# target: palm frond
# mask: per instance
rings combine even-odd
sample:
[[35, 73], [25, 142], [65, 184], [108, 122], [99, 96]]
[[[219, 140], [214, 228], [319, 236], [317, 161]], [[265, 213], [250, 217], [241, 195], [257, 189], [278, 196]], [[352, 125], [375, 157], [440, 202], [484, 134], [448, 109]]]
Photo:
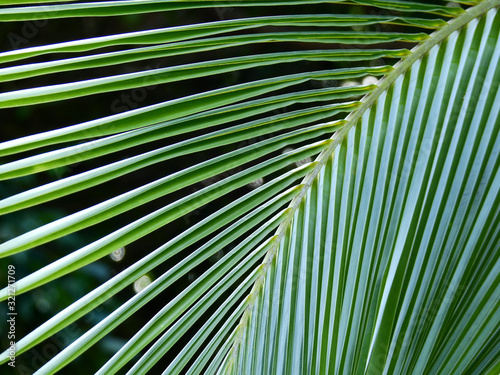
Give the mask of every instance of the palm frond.
[[[264, 71], [269, 67], [319, 61], [327, 67], [240, 82], [0, 143], [0, 178], [7, 181], [82, 162], [90, 162], [88, 170], [28, 189], [0, 200], [0, 214], [10, 214], [110, 183], [154, 165], [211, 150], [213, 156], [33, 229], [0, 243], [0, 257], [11, 259], [24, 252], [123, 215], [158, 200], [166, 203], [16, 281], [17, 295], [61, 282], [61, 278], [147, 236], [190, 213], [259, 179], [266, 183], [220, 208], [182, 232], [166, 236], [163, 244], [66, 307], [16, 343], [16, 355], [21, 355], [72, 324], [156, 268], [176, 259], [169, 269], [54, 356], [36, 374], [52, 374], [69, 364], [179, 280], [230, 245], [235, 247], [168, 302], [96, 372], [111, 375], [126, 368], [129, 374], [145, 374], [188, 335], [188, 344], [173, 354], [165, 373], [287, 373], [392, 374], [413, 373], [494, 374], [500, 366], [499, 269], [500, 163], [500, 29], [499, 0], [458, 2], [466, 8], [418, 1], [367, 0], [343, 1], [113, 1], [32, 5], [39, 2], [24, 0], [1, 3], [0, 22], [77, 17], [106, 16], [221, 7], [267, 7], [323, 4], [339, 11], [354, 6], [384, 10], [384, 15], [310, 14], [267, 15], [132, 32], [57, 43], [0, 53], [0, 82], [6, 83], [69, 72], [82, 78], [0, 93], [0, 108], [57, 105], [62, 101], [150, 86], [199, 79], [241, 70]], [[229, 50], [245, 46], [274, 45], [292, 42], [296, 50], [215, 58], [148, 70], [86, 78], [86, 71], [153, 59]], [[346, 86], [305, 89], [312, 81], [327, 82], [333, 80]], [[9, 299], [8, 287], [0, 290], [0, 301]], [[0, 355], [0, 364], [10, 361], [8, 349]], [[102, 157], [130, 154], [111, 163]], [[397, 27], [396, 31], [374, 30], [370, 27]], [[187, 334], [196, 322], [201, 327], [192, 336]], [[198, 190], [193, 187], [211, 179], [215, 180]], [[290, 106], [294, 109], [278, 114], [271, 112]], [[138, 152], [138, 146], [151, 148]]]

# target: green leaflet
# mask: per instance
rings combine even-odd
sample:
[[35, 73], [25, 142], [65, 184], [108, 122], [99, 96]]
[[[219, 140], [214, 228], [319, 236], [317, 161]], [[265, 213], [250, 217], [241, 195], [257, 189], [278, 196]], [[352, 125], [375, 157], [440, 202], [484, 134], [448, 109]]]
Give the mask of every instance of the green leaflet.
[[459, 7], [450, 7], [439, 5], [424, 3], [416, 1], [409, 1], [385, 0], [353, 0], [354, 2], [365, 5], [377, 7], [381, 8], [386, 9], [396, 10], [406, 12], [425, 12], [434, 13], [447, 16], [456, 16], [462, 14], [463, 9]]
[[237, 46], [258, 43], [292, 42], [313, 43], [372, 44], [397, 41], [420, 42], [429, 36], [424, 33], [368, 33], [347, 31], [337, 32], [317, 32], [303, 31], [301, 32], [283, 32], [250, 34], [241, 36], [235, 35], [213, 38], [205, 38], [201, 40], [193, 40], [156, 45], [152, 47], [144, 47], [125, 50], [71, 58], [41, 63], [35, 63], [4, 68], [0, 70], [0, 81], [8, 81], [32, 77], [46, 74], [120, 64], [128, 62], [145, 60], [153, 58], [172, 56], [232, 47]]
[[401, 58], [410, 52], [406, 50], [351, 50], [335, 51], [322, 50], [265, 54], [209, 61], [181, 66], [156, 69], [140, 72], [76, 82], [27, 89], [0, 94], [0, 108], [17, 107], [70, 99], [85, 96], [113, 91], [130, 89], [136, 87], [142, 87], [196, 78], [211, 75], [275, 64], [295, 62], [303, 60], [316, 61], [361, 61], [374, 60], [382, 58]]
[[[108, 1], [42, 6], [36, 6], [17, 8], [7, 8], [0, 10], [0, 21], [25, 20], [39, 19], [42, 14], [44, 19], [58, 18], [121, 15], [187, 9], [253, 6], [296, 5], [330, 3], [349, 3], [349, 1], [341, 0], [272, 0], [268, 1], [256, 0], [247, 0], [243, 3], [237, 0], [205, 1], [187, 1], [135, 0]], [[449, 7], [415, 2], [409, 2], [404, 5], [396, 1], [361, 1], [355, 0], [356, 3], [390, 9], [405, 11], [416, 11], [434, 13], [446, 16], [460, 15], [460, 10]], [[27, 4], [35, 2], [32, 0], [22, 0], [19, 2]], [[17, 3], [8, 2], [13, 5]]]

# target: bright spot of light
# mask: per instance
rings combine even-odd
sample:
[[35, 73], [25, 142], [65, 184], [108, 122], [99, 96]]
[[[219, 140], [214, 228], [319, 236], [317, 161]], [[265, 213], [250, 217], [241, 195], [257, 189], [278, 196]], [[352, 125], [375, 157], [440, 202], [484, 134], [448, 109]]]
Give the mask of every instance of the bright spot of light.
[[306, 158], [296, 162], [296, 164], [298, 167], [308, 164], [312, 162], [312, 159], [309, 157]]
[[211, 256], [210, 259], [211, 260], [214, 262], [216, 262], [223, 258], [224, 254], [224, 252], [223, 250], [219, 250], [219, 251]]
[[135, 292], [138, 293], [144, 289], [150, 284], [151, 284], [152, 280], [148, 275], [144, 275], [134, 282], [133, 287]]
[[50, 305], [49, 301], [45, 298], [40, 298], [36, 300], [36, 306], [38, 310], [42, 313], [46, 313], [50, 309]]
[[257, 188], [263, 185], [264, 181], [263, 177], [249, 183], [248, 184], [249, 187], [253, 189]]
[[121, 261], [124, 257], [125, 253], [125, 248], [123, 247], [120, 248], [114, 251], [109, 255], [112, 260], [116, 262], [117, 262]]
[[342, 88], [343, 87], [350, 87], [357, 86], [360, 84], [357, 81], [347, 80], [341, 83]]
[[372, 76], [367, 76], [363, 78], [362, 83], [364, 85], [375, 85], [378, 81], [378, 79], [376, 77]]
[[[295, 162], [295, 165], [299, 167], [310, 163], [312, 162], [312, 159], [309, 157], [306, 158], [299, 161]], [[282, 152], [282, 154], [285, 154], [294, 150], [294, 148], [290, 147], [286, 147]]]

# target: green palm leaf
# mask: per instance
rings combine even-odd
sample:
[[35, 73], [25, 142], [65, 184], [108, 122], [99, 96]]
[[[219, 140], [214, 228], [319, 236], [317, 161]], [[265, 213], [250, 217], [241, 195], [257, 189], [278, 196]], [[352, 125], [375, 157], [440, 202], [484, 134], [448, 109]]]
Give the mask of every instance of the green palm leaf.
[[[70, 214], [42, 224], [0, 243], [0, 256], [14, 262], [25, 252], [132, 212], [161, 199], [163, 204], [16, 280], [16, 296], [32, 293], [42, 287], [58, 288], [65, 279], [122, 247], [131, 245], [209, 203], [219, 208], [180, 233], [163, 236], [164, 245], [141, 254], [141, 258], [67, 306], [16, 342], [16, 356], [22, 356], [108, 301], [119, 301], [118, 295], [145, 274], [163, 269], [150, 285], [116, 307], [37, 370], [37, 374], [54, 374], [76, 359], [88, 356], [88, 350], [198, 267], [205, 266], [203, 274], [178, 292], [96, 370], [98, 374], [128, 373], [361, 374], [497, 374], [500, 370], [500, 21], [499, 0], [460, 2], [465, 8], [428, 2], [375, 1], [251, 1], [222, 2], [230, 7], [266, 7], [322, 4], [337, 9], [368, 7], [385, 11], [384, 15], [328, 14], [261, 16], [126, 33], [39, 46], [1, 53], [0, 81], [9, 82], [65, 72], [81, 72], [81, 78], [0, 93], [0, 108], [53, 105], [60, 101], [130, 89], [202, 78], [234, 71], [265, 71], [271, 66], [319, 62], [332, 68], [276, 75], [228, 85], [0, 143], [0, 177], [5, 183], [81, 162], [92, 162], [88, 170], [13, 194], [0, 200], [0, 214], [11, 214], [97, 187], [165, 162], [210, 151], [212, 156]], [[31, 20], [42, 14], [47, 18], [106, 16], [218, 7], [220, 2], [146, 0], [30, 5], [34, 0], [8, 1], [0, 11], [0, 21]], [[87, 70], [152, 59], [282, 42], [300, 44], [320, 43], [329, 49], [298, 49], [293, 51], [225, 57], [129, 73], [86, 78]], [[213, 203], [258, 179], [266, 183], [222, 206]], [[334, 80], [345, 86], [304, 89], [305, 83]], [[373, 25], [397, 26], [397, 32], [369, 31]], [[369, 76], [383, 77], [376, 83], [349, 83]], [[0, 354], [0, 364], [12, 361], [9, 349]], [[0, 290], [0, 300], [10, 300], [11, 287]], [[111, 162], [101, 161], [125, 152], [133, 155]], [[207, 260], [217, 254], [224, 254], [214, 265], [206, 266]], [[157, 370], [168, 352], [171, 359], [163, 369]], [[270, 112], [289, 106], [294, 108], [278, 115]], [[49, 55], [49, 61], [21, 62]], [[380, 58], [400, 62], [387, 66]], [[210, 180], [201, 190], [191, 188]], [[79, 55], [59, 58], [63, 52]]]

